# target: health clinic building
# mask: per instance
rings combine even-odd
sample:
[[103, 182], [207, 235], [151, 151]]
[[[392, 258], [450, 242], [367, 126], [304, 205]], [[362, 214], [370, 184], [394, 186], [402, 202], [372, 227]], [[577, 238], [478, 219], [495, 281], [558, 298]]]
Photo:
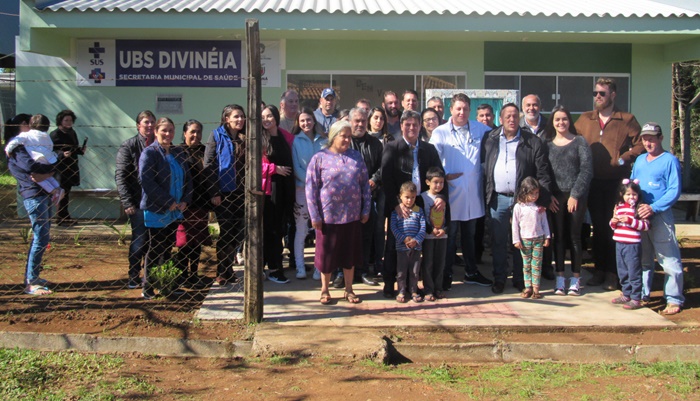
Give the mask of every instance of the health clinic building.
[[669, 133], [671, 116], [671, 62], [700, 59], [700, 2], [689, 0], [607, 0], [513, 1], [315, 0], [20, 0], [20, 34], [17, 41], [17, 112], [53, 115], [67, 107], [79, 116], [76, 129], [80, 138], [89, 137], [91, 145], [105, 150], [89, 152], [81, 161], [81, 169], [92, 165], [98, 170], [84, 175], [82, 189], [114, 189], [114, 147], [136, 133], [134, 118], [140, 110], [151, 109], [159, 116], [170, 116], [177, 125], [192, 117], [205, 123], [205, 133], [216, 127], [224, 104], [247, 102], [245, 20], [251, 18], [259, 20], [263, 70], [263, 100], [276, 105], [286, 88], [297, 88], [304, 103], [314, 107], [323, 87], [334, 86], [340, 98], [339, 108], [350, 108], [359, 97], [380, 105], [382, 91], [416, 88], [425, 103], [425, 89], [515, 89], [521, 94], [538, 93], [546, 111], [561, 103], [577, 114], [591, 109], [595, 78], [610, 75], [618, 81], [618, 105], [635, 114], [640, 121], [658, 121]]

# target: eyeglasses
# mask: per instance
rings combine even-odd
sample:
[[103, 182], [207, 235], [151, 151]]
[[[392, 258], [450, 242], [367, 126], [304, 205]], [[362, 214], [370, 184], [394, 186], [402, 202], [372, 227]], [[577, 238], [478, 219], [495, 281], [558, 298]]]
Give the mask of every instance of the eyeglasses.
[[593, 97], [597, 97], [595, 96], [600, 95], [601, 97], [605, 97], [607, 96], [607, 92], [605, 91], [593, 91]]
[[423, 122], [437, 122], [438, 120], [437, 116], [432, 118], [424, 118]]

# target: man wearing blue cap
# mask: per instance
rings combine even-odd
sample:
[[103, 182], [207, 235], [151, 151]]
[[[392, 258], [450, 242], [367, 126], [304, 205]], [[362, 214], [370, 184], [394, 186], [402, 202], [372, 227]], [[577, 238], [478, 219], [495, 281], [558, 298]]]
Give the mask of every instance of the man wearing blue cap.
[[319, 100], [319, 108], [313, 112], [318, 123], [318, 132], [327, 137], [331, 125], [338, 120], [338, 112], [336, 108], [337, 100], [336, 92], [331, 88], [325, 88], [322, 92], [321, 98]]
[[662, 141], [663, 137], [661, 128], [657, 123], [648, 122], [641, 129], [641, 141], [647, 153], [640, 155], [636, 160], [632, 170], [631, 179], [639, 179], [639, 185], [642, 191], [640, 204], [638, 208], [639, 217], [649, 219], [650, 229], [642, 233], [642, 296], [644, 300], [649, 300], [654, 274], [654, 257], [664, 270], [664, 296], [667, 305], [661, 314], [671, 315], [679, 313], [684, 303], [683, 286], [683, 270], [678, 242], [676, 235], [672, 207], [681, 195], [681, 170], [679, 161], [675, 156], [663, 149]]

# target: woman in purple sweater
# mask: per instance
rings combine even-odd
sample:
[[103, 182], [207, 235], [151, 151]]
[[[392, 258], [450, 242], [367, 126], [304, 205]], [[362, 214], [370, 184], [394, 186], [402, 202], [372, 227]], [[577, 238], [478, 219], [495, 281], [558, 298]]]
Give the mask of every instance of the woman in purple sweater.
[[363, 263], [362, 248], [362, 225], [369, 219], [371, 196], [367, 169], [360, 153], [350, 148], [351, 140], [351, 125], [346, 121], [338, 121], [330, 127], [327, 147], [313, 156], [308, 165], [307, 169], [305, 190], [310, 219], [316, 232], [315, 266], [321, 273], [321, 282], [322, 286], [320, 302], [325, 305], [331, 302], [329, 287], [331, 273], [338, 268], [344, 268], [345, 288], [344, 299], [351, 303], [360, 303], [360, 299], [354, 294], [352, 286], [355, 266]]

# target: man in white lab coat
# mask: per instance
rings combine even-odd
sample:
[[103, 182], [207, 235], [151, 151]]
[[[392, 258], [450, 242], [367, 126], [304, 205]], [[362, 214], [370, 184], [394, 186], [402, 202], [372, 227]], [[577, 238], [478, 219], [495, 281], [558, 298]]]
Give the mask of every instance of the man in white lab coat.
[[457, 232], [461, 232], [461, 244], [465, 267], [465, 283], [491, 287], [492, 281], [484, 277], [479, 271], [476, 264], [474, 236], [477, 219], [485, 215], [485, 210], [480, 151], [482, 139], [492, 129], [476, 120], [469, 120], [470, 110], [470, 98], [462, 93], [457, 93], [452, 97], [450, 109], [451, 115], [449, 121], [434, 130], [429, 142], [436, 147], [446, 174], [451, 212], [451, 220], [448, 233], [448, 242], [444, 276], [444, 290], [450, 289], [452, 280], [452, 267], [455, 255]]

